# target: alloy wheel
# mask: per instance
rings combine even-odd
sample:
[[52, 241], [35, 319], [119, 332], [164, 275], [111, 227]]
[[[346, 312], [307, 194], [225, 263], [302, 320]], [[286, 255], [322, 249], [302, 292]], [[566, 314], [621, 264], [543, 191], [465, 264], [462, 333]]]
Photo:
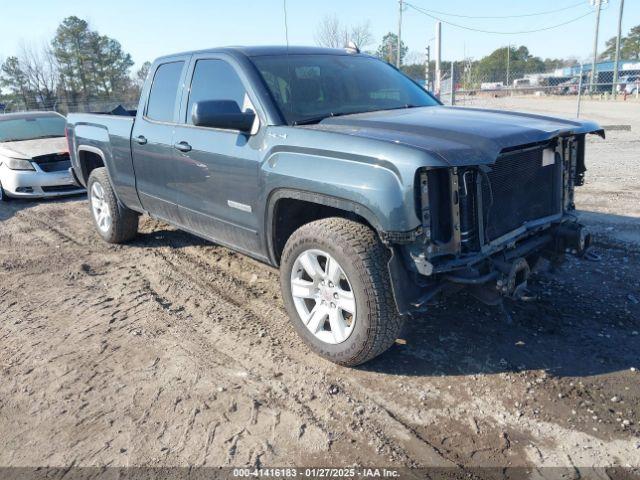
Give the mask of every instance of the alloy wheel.
[[301, 320], [312, 334], [321, 341], [330, 344], [338, 344], [344, 342], [353, 331], [356, 321], [356, 305], [353, 290], [344, 270], [336, 260], [326, 252], [316, 249], [303, 251], [295, 260], [291, 274], [291, 292], [296, 310]]
[[110, 208], [105, 198], [105, 190], [99, 182], [94, 182], [91, 188], [91, 201], [92, 211], [98, 227], [103, 233], [109, 232], [112, 222], [112, 218]]

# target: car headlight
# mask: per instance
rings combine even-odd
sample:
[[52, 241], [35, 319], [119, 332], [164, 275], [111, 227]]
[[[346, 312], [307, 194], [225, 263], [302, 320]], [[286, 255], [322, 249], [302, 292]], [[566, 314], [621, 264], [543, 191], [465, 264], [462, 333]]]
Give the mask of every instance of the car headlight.
[[32, 164], [29, 160], [11, 158], [7, 158], [4, 162], [10, 170], [25, 170], [34, 171], [35, 169]]

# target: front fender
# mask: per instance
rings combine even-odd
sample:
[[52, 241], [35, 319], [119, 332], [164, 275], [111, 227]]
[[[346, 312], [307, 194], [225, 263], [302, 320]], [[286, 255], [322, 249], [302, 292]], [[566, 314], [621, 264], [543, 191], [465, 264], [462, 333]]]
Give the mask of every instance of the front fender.
[[[413, 186], [415, 171], [409, 175], [402, 175], [393, 164], [385, 165], [367, 158], [354, 159], [352, 155], [344, 157], [303, 153], [299, 151], [280, 150], [273, 153], [262, 165], [262, 177], [264, 181], [264, 192], [272, 193], [282, 189], [321, 195], [355, 206], [359, 211], [354, 212], [362, 216], [380, 232], [403, 232], [413, 230], [420, 226], [420, 221], [416, 214]], [[264, 205], [270, 200], [266, 197]]]

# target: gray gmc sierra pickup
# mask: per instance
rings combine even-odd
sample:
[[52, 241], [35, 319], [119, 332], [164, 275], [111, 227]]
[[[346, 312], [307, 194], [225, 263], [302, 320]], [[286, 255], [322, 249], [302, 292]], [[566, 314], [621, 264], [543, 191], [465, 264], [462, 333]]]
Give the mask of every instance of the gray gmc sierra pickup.
[[521, 294], [534, 264], [541, 256], [559, 262], [565, 253], [584, 254], [591, 238], [574, 214], [574, 187], [584, 183], [585, 134], [605, 134], [596, 123], [527, 114], [443, 106], [437, 99], [390, 65], [352, 49], [341, 50], [297, 47], [231, 47], [176, 54], [155, 60], [144, 86], [137, 112], [120, 109], [112, 115], [69, 114], [67, 135], [75, 180], [89, 190], [89, 204], [97, 231], [107, 242], [122, 243], [135, 237], [142, 212], [279, 268], [284, 305], [302, 339], [318, 354], [343, 365], [359, 365], [384, 351], [394, 342], [407, 315], [424, 308], [434, 297], [466, 289], [490, 305]]

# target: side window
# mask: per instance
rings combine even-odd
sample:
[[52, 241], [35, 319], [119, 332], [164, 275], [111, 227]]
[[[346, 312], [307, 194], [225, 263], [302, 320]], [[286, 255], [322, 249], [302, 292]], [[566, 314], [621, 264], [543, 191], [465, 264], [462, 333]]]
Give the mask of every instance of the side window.
[[222, 60], [212, 60], [198, 60], [195, 64], [186, 113], [186, 124], [192, 124], [192, 112], [193, 104], [199, 101], [208, 100], [234, 100], [242, 111], [251, 108], [246, 91], [241, 80], [234, 69], [226, 62]]
[[179, 82], [184, 63], [183, 61], [161, 64], [155, 73], [147, 105], [146, 116], [150, 119], [158, 121], [169, 122], [173, 121], [174, 108], [179, 87]]

